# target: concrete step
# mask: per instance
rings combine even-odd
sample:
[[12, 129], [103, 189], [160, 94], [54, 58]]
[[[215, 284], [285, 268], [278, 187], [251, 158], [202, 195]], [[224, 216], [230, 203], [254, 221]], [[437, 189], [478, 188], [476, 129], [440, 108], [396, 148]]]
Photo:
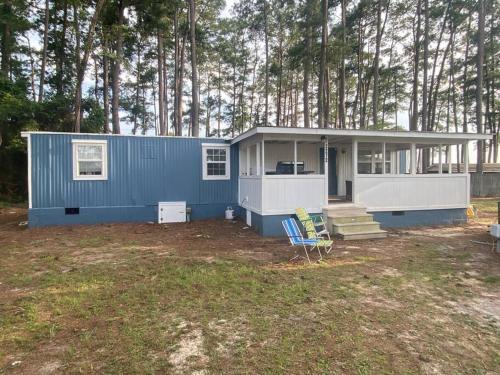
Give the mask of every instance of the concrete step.
[[383, 230], [377, 230], [379, 231], [367, 232], [360, 233], [338, 234], [338, 235], [341, 239], [346, 240], [356, 240], [375, 239], [386, 238], [387, 236], [387, 232]]
[[358, 223], [365, 222], [372, 222], [373, 220], [373, 215], [371, 214], [357, 214], [359, 215], [349, 216], [344, 216], [332, 215], [328, 216], [328, 223], [333, 225], [334, 224]]
[[333, 224], [333, 233], [336, 234], [365, 233], [371, 233], [380, 230], [380, 223], [372, 221], [370, 222], [353, 223], [337, 224]]

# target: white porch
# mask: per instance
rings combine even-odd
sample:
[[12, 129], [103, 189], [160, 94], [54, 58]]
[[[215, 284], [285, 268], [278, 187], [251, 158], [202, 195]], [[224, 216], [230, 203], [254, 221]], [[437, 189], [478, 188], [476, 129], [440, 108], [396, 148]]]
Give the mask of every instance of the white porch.
[[[372, 212], [466, 208], [469, 203], [469, 188], [468, 157], [464, 161], [464, 169], [454, 174], [452, 168], [442, 168], [445, 163], [451, 164], [453, 157], [460, 150], [464, 150], [464, 155], [468, 155], [468, 141], [476, 139], [487, 139], [485, 135], [346, 130], [328, 129], [280, 128], [255, 128], [236, 138], [233, 143], [239, 142], [240, 149], [239, 182], [239, 202], [242, 207], [261, 215], [278, 215], [293, 214], [296, 207], [305, 207], [309, 212], [318, 213], [329, 204], [329, 196], [332, 192], [332, 183], [337, 196], [351, 198], [353, 204], [361, 206]], [[431, 161], [438, 165], [437, 173], [428, 173], [422, 166], [423, 155], [428, 153]], [[330, 151], [322, 154], [322, 150], [334, 149], [335, 161], [329, 161]], [[334, 169], [329, 163], [335, 163]]]

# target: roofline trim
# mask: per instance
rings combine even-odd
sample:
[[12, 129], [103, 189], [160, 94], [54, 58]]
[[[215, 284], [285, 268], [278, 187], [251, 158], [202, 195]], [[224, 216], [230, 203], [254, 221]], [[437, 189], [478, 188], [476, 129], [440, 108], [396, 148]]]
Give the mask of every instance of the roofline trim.
[[321, 135], [361, 137], [392, 138], [404, 138], [427, 139], [433, 139], [438, 138], [454, 140], [491, 140], [493, 136], [489, 134], [465, 133], [449, 133], [427, 132], [403, 131], [360, 130], [358, 129], [342, 129], [320, 128], [295, 128], [273, 127], [254, 127], [239, 135], [231, 140], [231, 144], [237, 143], [257, 134], [307, 135]]
[[213, 140], [217, 140], [230, 141], [232, 138], [216, 137], [195, 137], [183, 136], [161, 135], [144, 135], [124, 134], [102, 133], [85, 133], [63, 132], [41, 131], [21, 131], [21, 137], [27, 138], [30, 134], [59, 135], [69, 135], [92, 136], [110, 136], [125, 137], [148, 138], [179, 138], [194, 139]]

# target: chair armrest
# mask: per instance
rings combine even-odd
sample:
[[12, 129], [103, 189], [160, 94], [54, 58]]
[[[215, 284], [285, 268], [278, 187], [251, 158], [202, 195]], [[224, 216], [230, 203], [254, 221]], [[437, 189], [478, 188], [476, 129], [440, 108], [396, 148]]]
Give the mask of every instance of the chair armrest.
[[322, 215], [311, 215], [312, 222], [313, 222], [315, 226], [324, 225], [325, 225], [325, 223]]

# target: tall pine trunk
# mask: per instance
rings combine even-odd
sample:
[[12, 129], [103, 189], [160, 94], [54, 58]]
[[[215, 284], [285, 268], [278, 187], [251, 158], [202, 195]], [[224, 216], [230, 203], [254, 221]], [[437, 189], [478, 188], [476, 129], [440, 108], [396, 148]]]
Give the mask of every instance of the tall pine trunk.
[[410, 131], [417, 131], [418, 129], [419, 108], [418, 101], [418, 79], [420, 56], [421, 18], [421, 0], [418, 0], [417, 7], [417, 29], [415, 35], [414, 47], [413, 70], [413, 78], [412, 85], [413, 83], [412, 94], [412, 103], [411, 112]]
[[342, 35], [342, 45], [340, 55], [340, 68], [339, 89], [338, 101], [339, 99], [338, 108], [338, 116], [340, 124], [339, 128], [346, 128], [345, 99], [345, 81], [346, 77], [345, 72], [345, 55], [344, 51], [346, 50], [346, 0], [341, 0], [341, 13]]
[[321, 8], [322, 22], [322, 34], [320, 52], [320, 66], [319, 71], [318, 94], [318, 127], [322, 128], [326, 127], [325, 118], [325, 91], [326, 71], [327, 65], [326, 60], [327, 56], [328, 30], [328, 0], [321, 0], [322, 2]]
[[269, 44], [268, 21], [268, 5], [267, 0], [264, 0], [264, 19], [265, 53], [265, 105], [264, 122], [264, 126], [268, 126], [269, 120]]
[[45, 76], [46, 68], [47, 54], [48, 40], [49, 18], [50, 14], [49, 13], [50, 7], [49, 0], [46, 0], [45, 3], [44, 26], [43, 41], [41, 61], [40, 78], [39, 90], [38, 97], [38, 103], [43, 101], [44, 92]]
[[117, 15], [115, 51], [115, 56], [113, 65], [112, 76], [112, 126], [114, 134], [120, 134], [120, 118], [119, 114], [120, 96], [120, 84], [121, 62], [123, 55], [123, 37], [124, 11], [123, 0], [119, 0], [117, 6]]
[[158, 102], [159, 124], [159, 135], [163, 136], [167, 134], [166, 129], [165, 121], [164, 98], [165, 93], [164, 86], [164, 79], [163, 75], [164, 71], [163, 65], [164, 61], [163, 54], [163, 37], [162, 33], [159, 28], [157, 31], [157, 61], [158, 83]]
[[68, 5], [67, 0], [64, 0], [63, 5], [63, 19], [62, 21], [63, 25], [61, 34], [61, 38], [57, 47], [57, 58], [55, 79], [56, 83], [56, 95], [59, 96], [63, 95], [63, 79], [65, 63], [67, 56], [65, 55], [66, 45], [66, 39], [68, 11]]
[[309, 129], [310, 125], [309, 94], [309, 84], [311, 72], [311, 67], [312, 53], [311, 49], [312, 29], [311, 23], [312, 19], [313, 0], [307, 0], [306, 5], [306, 20], [305, 43], [305, 49], [303, 59], [303, 65], [304, 69], [303, 76], [303, 105], [304, 127]]
[[374, 80], [372, 96], [372, 116], [373, 126], [376, 127], [378, 123], [378, 112], [379, 90], [379, 64], [380, 56], [381, 34], [381, 18], [382, 4], [382, 0], [378, 0], [377, 5], [377, 21], [376, 44], [376, 48], [374, 60]]
[[[485, 15], [484, 0], [478, 0], [478, 42], [476, 61], [477, 76], [476, 91], [476, 111], [477, 133], [483, 133], [483, 115], [482, 111], [483, 89], [483, 73], [484, 51], [484, 43], [485, 35], [484, 31], [485, 23]], [[483, 148], [484, 146], [483, 141], [477, 141], [477, 173], [483, 173]]]
[[109, 122], [109, 56], [108, 58], [109, 50], [109, 42], [107, 36], [104, 36], [104, 31], [103, 33], [103, 92], [103, 98], [104, 116], [104, 120], [103, 129], [104, 133], [110, 133]]
[[[98, 0], [94, 13], [92, 17], [87, 36], [84, 45], [84, 55], [82, 60], [80, 60], [79, 41], [79, 30], [78, 26], [74, 26], [78, 30], [77, 35], [77, 49], [75, 52], [77, 55], [77, 78], [75, 100], [75, 121], [74, 132], [80, 132], [81, 118], [82, 85], [89, 58], [93, 45], [95, 29], [99, 15], [105, 0]], [[75, 4], [75, 15], [78, 15], [78, 10]], [[76, 19], [76, 23], [78, 23], [77, 16]]]
[[197, 61], [196, 38], [196, 5], [195, 0], [190, 0], [190, 39], [191, 53], [192, 95], [191, 117], [192, 129], [192, 137], [199, 137], [199, 93], [198, 72]]

